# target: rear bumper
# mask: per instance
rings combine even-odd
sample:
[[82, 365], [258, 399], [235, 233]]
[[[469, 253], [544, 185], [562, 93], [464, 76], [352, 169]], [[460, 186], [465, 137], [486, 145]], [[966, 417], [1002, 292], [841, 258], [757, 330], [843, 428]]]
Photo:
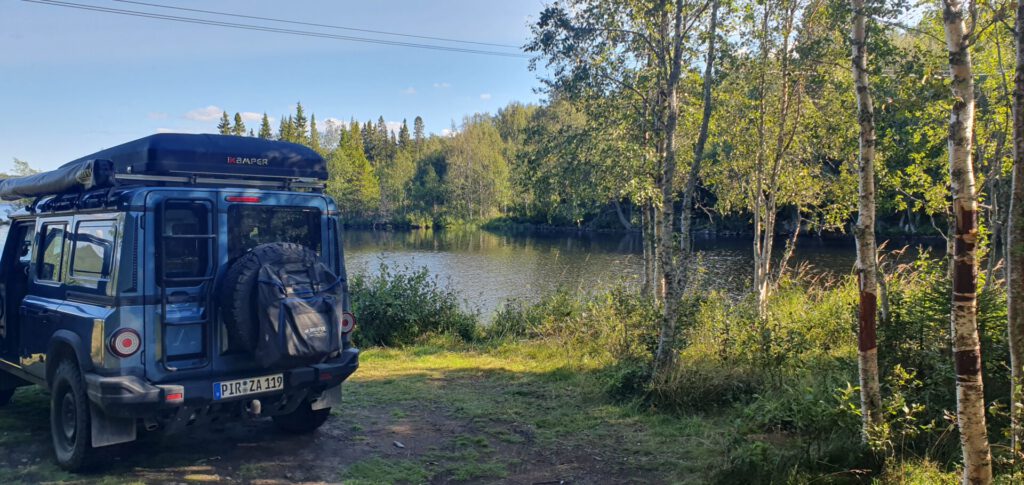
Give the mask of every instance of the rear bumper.
[[153, 384], [142, 378], [134, 376], [118, 376], [106, 377], [93, 373], [85, 373], [85, 379], [90, 400], [108, 415], [122, 417], [150, 417], [184, 406], [199, 407], [214, 403], [229, 403], [271, 395], [291, 394], [301, 391], [330, 389], [339, 385], [357, 370], [359, 363], [359, 349], [352, 347], [342, 351], [340, 355], [323, 363], [280, 371], [284, 376], [284, 389], [263, 395], [257, 394], [226, 400], [214, 400], [214, 382], [257, 376], [268, 372], [253, 375], [225, 376], [214, 379], [191, 380], [166, 384]]

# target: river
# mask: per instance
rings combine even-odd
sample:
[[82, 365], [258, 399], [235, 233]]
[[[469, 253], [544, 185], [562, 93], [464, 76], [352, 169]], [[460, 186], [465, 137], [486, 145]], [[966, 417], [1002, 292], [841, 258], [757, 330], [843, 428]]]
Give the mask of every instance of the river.
[[[452, 229], [446, 230], [382, 231], [350, 230], [343, 236], [349, 273], [375, 272], [382, 262], [392, 267], [425, 267], [443, 283], [463, 296], [467, 308], [478, 310], [487, 318], [507, 299], [536, 300], [541, 294], [560, 288], [585, 291], [620, 282], [636, 283], [642, 270], [642, 247], [637, 234], [570, 233], [498, 233], [477, 229]], [[709, 286], [737, 294], [750, 286], [753, 261], [751, 240], [737, 238], [698, 239], [696, 246], [706, 272], [704, 281]], [[794, 264], [807, 263], [816, 271], [842, 275], [852, 270], [855, 257], [853, 240], [844, 238], [824, 239], [809, 237], [800, 239], [794, 257]], [[775, 243], [780, 253], [785, 244], [780, 240]]]

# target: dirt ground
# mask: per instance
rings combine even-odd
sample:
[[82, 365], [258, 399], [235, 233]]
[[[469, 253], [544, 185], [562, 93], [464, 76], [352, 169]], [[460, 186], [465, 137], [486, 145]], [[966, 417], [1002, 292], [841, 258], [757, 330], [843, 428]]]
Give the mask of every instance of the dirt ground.
[[[144, 434], [138, 442], [111, 448], [109, 463], [87, 474], [69, 474], [55, 467], [50, 446], [47, 415], [48, 395], [35, 388], [19, 390], [10, 406], [0, 409], [0, 483], [70, 482], [75, 483], [195, 483], [199, 482], [267, 484], [284, 483], [503, 483], [530, 484], [664, 482], [664, 475], [642, 464], [648, 457], [618, 453], [616, 429], [604, 430], [609, 438], [591, 448], [588, 422], [562, 430], [569, 418], [556, 418], [547, 426], [543, 415], [531, 416], [531, 409], [543, 410], [558, 391], [573, 396], [573, 388], [557, 383], [496, 373], [464, 372], [414, 374], [396, 379], [379, 379], [384, 369], [357, 374], [345, 388], [345, 408], [335, 410], [327, 423], [312, 435], [296, 436], [279, 433], [268, 419], [226, 424], [218, 428], [194, 429], [168, 437]], [[593, 408], [564, 409], [567, 417], [592, 414]]]

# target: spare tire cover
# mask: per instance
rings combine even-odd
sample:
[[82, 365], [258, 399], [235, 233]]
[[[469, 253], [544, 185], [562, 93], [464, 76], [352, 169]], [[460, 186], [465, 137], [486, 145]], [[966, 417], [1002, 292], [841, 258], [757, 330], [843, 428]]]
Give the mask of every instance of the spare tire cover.
[[268, 243], [256, 247], [238, 259], [229, 269], [225, 277], [221, 293], [222, 299], [222, 318], [226, 326], [230, 348], [252, 352], [256, 350], [260, 337], [259, 278], [261, 270], [266, 267], [273, 269], [297, 263], [322, 266], [316, 252], [302, 245], [291, 243]]

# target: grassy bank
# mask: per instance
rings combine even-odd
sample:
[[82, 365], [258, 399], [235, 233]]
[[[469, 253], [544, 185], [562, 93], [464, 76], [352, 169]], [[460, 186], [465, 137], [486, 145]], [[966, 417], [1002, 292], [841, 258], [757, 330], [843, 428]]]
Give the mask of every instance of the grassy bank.
[[462, 344], [440, 339], [401, 349], [371, 349], [358, 376], [347, 390], [347, 399], [357, 408], [367, 408], [385, 403], [398, 409], [403, 417], [410, 413], [440, 413], [475, 430], [446, 451], [444, 443], [437, 443], [438, 449], [413, 459], [385, 460], [372, 458], [347, 470], [346, 476], [372, 482], [386, 470], [403, 470], [401, 478], [410, 482], [435, 482], [444, 477], [476, 478], [485, 475], [495, 479], [508, 477], [539, 466], [524, 462], [522, 456], [502, 449], [527, 447], [542, 456], [558, 457], [559, 465], [546, 470], [548, 480], [588, 477], [606, 482], [706, 482], [721, 463], [718, 451], [725, 446], [720, 430], [727, 425], [725, 417], [696, 416], [683, 418], [650, 413], [636, 406], [609, 400], [603, 392], [602, 371], [609, 364], [598, 359], [579, 359], [552, 343], [519, 342], [494, 345]]
[[[546, 295], [536, 303], [510, 302], [486, 325], [469, 326], [472, 315], [463, 315], [446, 323], [430, 319], [405, 321], [403, 311], [380, 312], [378, 301], [393, 301], [424, 308], [426, 301], [448, 302], [438, 308], [450, 308], [456, 296], [437, 286], [411, 292], [408, 278], [376, 277], [372, 292], [355, 291], [356, 310], [364, 322], [385, 323], [382, 328], [407, 328], [417, 321], [434, 322], [391, 344], [408, 346], [383, 352], [388, 358], [417, 369], [425, 376], [448, 369], [480, 369], [480, 386], [496, 381], [493, 405], [470, 402], [457, 405], [471, 419], [503, 415], [536, 428], [540, 440], [581, 433], [592, 446], [618, 447], [615, 428], [598, 425], [594, 414], [561, 414], [561, 410], [601, 410], [607, 422], [658, 423], [660, 430], [646, 428], [633, 434], [636, 448], [623, 448], [651, 460], [651, 472], [669, 478], [697, 476], [701, 482], [789, 483], [834, 482], [931, 483], [957, 477], [959, 448], [955, 425], [949, 419], [956, 405], [948, 343], [949, 285], [942, 262], [923, 260], [901, 266], [887, 265], [888, 318], [879, 324], [879, 351], [887, 425], [866, 444], [861, 442], [855, 342], [856, 286], [852, 277], [827, 278], [802, 271], [779, 282], [764, 315], [758, 315], [753, 300], [698, 290], [686, 296], [680, 322], [681, 338], [674, 368], [656, 379], [651, 379], [651, 358], [657, 339], [659, 307], [624, 286], [586, 295], [563, 292]], [[979, 312], [990, 427], [998, 473], [1004, 481], [1015, 473], [1017, 462], [999, 444], [1008, 425], [1005, 412], [1008, 387], [1004, 289], [996, 281], [980, 294]], [[528, 389], [520, 393], [510, 382], [543, 389], [553, 380], [542, 414], [557, 417], [550, 423], [524, 418], [524, 407], [536, 406]], [[454, 360], [452, 366], [424, 357], [423, 335], [448, 335], [448, 348], [434, 352]], [[702, 451], [690, 457], [668, 442], [657, 444], [662, 432], [681, 442], [697, 441]], [[396, 371], [386, 363], [368, 373]], [[658, 453], [657, 446], [667, 446], [677, 453]], [[471, 392], [466, 398], [483, 398], [489, 394]]]
[[[361, 367], [344, 388], [344, 407], [312, 438], [278, 435], [266, 421], [219, 429], [201, 429], [156, 442], [149, 438], [119, 451], [123, 457], [94, 475], [71, 476], [56, 469], [49, 455], [45, 393], [29, 389], [19, 391], [12, 406], [0, 412], [0, 483], [76, 480], [91, 483], [194, 481], [281, 483], [315, 481], [357, 483], [558, 483], [807, 483], [952, 484], [958, 481], [959, 446], [955, 428], [948, 418], [956, 403], [948, 346], [948, 283], [943, 264], [923, 261], [887, 269], [890, 318], [879, 325], [879, 352], [887, 426], [867, 445], [860, 438], [855, 339], [856, 286], [852, 278], [826, 278], [800, 273], [779, 283], [764, 316], [758, 316], [752, 301], [708, 291], [685, 295], [676, 365], [659, 379], [650, 378], [650, 359], [656, 343], [659, 308], [625, 286], [583, 295], [559, 291], [534, 302], [510, 302], [487, 324], [460, 309], [459, 298], [424, 271], [383, 268], [374, 275], [352, 279], [353, 306], [361, 322], [354, 337], [364, 350]], [[1005, 303], [998, 282], [981, 293], [979, 304], [990, 430], [1000, 482], [1012, 483], [1016, 467], [1001, 444], [1007, 424], [1005, 417], [1006, 380]]]

